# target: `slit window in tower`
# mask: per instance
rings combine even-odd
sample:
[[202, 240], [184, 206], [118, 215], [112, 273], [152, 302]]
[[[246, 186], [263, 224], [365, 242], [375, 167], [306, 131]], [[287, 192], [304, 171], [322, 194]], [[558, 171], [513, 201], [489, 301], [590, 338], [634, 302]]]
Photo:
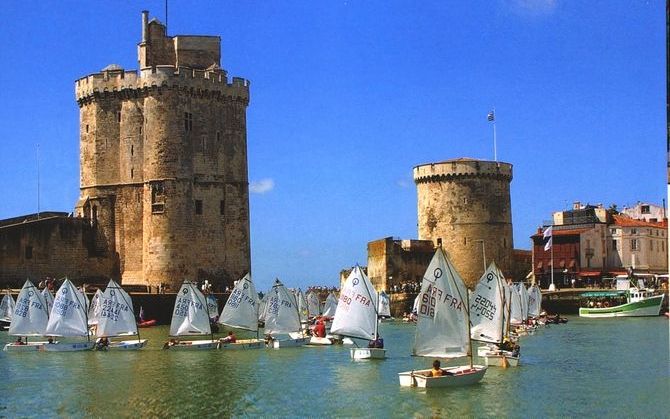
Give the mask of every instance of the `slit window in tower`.
[[121, 112], [117, 112], [117, 120], [120, 124], [121, 120]]
[[201, 215], [203, 211], [203, 204], [202, 200], [195, 200], [195, 212], [197, 215]]
[[220, 202], [220, 215], [225, 215], [225, 202], [226, 201], [222, 200]]
[[152, 213], [156, 214], [164, 212], [165, 199], [164, 188], [163, 182], [155, 182], [151, 184], [152, 209]]
[[185, 112], [184, 115], [184, 128], [186, 132], [188, 132], [192, 131], [192, 113], [188, 112]]

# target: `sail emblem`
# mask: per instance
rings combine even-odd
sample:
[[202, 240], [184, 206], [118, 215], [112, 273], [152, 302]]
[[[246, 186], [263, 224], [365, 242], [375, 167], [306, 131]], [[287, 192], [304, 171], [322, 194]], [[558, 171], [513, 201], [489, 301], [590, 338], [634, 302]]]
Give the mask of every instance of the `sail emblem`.
[[62, 288], [62, 294], [66, 294], [68, 293], [68, 289], [66, 288]]
[[246, 282], [245, 284], [244, 282], [243, 287], [245, 290], [249, 288], [248, 284]]
[[34, 293], [33, 291], [29, 291], [28, 293], [29, 297], [31, 297], [35, 294]]
[[115, 291], [114, 290], [110, 290], [110, 296], [113, 296], [111, 297], [115, 296]]
[[434, 278], [437, 279], [441, 277], [443, 273], [443, 272], [441, 268], [436, 268], [434, 271]]
[[358, 278], [354, 278], [352, 282], [354, 286], [358, 285], [359, 281], [359, 279]]
[[184, 288], [182, 292], [183, 294], [187, 294], [188, 292], [188, 288]]

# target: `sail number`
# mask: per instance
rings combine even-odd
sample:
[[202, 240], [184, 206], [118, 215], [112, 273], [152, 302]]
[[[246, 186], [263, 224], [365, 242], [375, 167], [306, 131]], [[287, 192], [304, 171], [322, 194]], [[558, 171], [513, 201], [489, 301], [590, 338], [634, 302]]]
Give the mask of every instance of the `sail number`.
[[481, 295], [477, 295], [471, 305], [471, 310], [475, 313], [483, 316], [492, 321], [497, 310], [496, 306], [492, 301]]

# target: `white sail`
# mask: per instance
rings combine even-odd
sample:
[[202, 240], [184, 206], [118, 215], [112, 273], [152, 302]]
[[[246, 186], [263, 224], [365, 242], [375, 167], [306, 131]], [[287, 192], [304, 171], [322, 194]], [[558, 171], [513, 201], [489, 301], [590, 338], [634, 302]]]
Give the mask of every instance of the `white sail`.
[[360, 268], [357, 265], [351, 272], [345, 282], [340, 293], [340, 298], [331, 328], [331, 333], [344, 336], [353, 337], [370, 340], [374, 339], [375, 328], [377, 320], [377, 295], [370, 281]]
[[115, 281], [110, 280], [104, 292], [102, 293], [98, 302], [100, 308], [96, 331], [97, 337], [109, 337], [123, 335], [136, 335], [138, 332], [130, 296]]
[[510, 320], [512, 324], [522, 324], [523, 320], [522, 316], [521, 297], [517, 288], [514, 284], [510, 284], [511, 294], [511, 301]]
[[51, 312], [46, 330], [44, 335], [59, 336], [88, 336], [88, 332], [87, 315], [85, 297], [67, 278], [57, 292]]
[[468, 355], [469, 338], [468, 331], [468, 318], [467, 289], [463, 281], [447, 257], [442, 248], [438, 248], [429, 265], [423, 279], [419, 296], [418, 315], [413, 352], [416, 356], [454, 358]]
[[528, 315], [535, 318], [540, 316], [541, 308], [541, 292], [538, 286], [535, 284], [530, 287], [529, 296], [529, 308]]
[[512, 291], [512, 288], [499, 270], [499, 275], [501, 279], [503, 295], [504, 305], [503, 312], [504, 316], [503, 333], [505, 337], [508, 337], [508, 332], [510, 324]]
[[5, 294], [0, 302], [0, 320], [8, 322], [11, 322], [14, 310], [15, 310], [15, 301], [7, 289], [6, 294]]
[[259, 301], [257, 292], [249, 274], [238, 280], [219, 317], [218, 322], [227, 326], [254, 331], [258, 331], [259, 305]]
[[420, 297], [422, 295], [419, 293], [415, 298], [413, 303], [412, 312], [413, 313], [415, 314], [418, 313]]
[[207, 295], [206, 297], [207, 305], [207, 310], [209, 314], [210, 319], [214, 320], [216, 319], [219, 312], [218, 307], [218, 302], [215, 296], [211, 295]]
[[388, 295], [383, 291], [379, 292], [378, 314], [381, 317], [391, 317], [390, 308], [390, 300]]
[[325, 302], [323, 311], [322, 315], [325, 317], [332, 317], [335, 315], [337, 308], [338, 304], [338, 300], [332, 292], [328, 294], [328, 295]]
[[170, 336], [197, 335], [206, 335], [211, 334], [210, 320], [207, 309], [204, 295], [200, 292], [195, 284], [189, 281], [185, 281], [178, 292], [174, 307], [170, 328]]
[[259, 302], [258, 317], [258, 321], [260, 322], [264, 322], [265, 320], [266, 307], [267, 305], [268, 293], [265, 293], [262, 298]]
[[12, 335], [29, 336], [41, 336], [45, 334], [49, 316], [46, 303], [41, 293], [30, 280], [27, 279], [17, 298], [16, 304], [8, 334]]
[[502, 285], [498, 267], [492, 262], [479, 280], [470, 298], [470, 309], [471, 335], [472, 339], [487, 342], [502, 342], [503, 336], [504, 308], [503, 285]]
[[266, 307], [265, 322], [265, 334], [286, 334], [300, 331], [300, 324], [299, 315], [294, 295], [277, 279], [272, 289], [269, 293]]
[[308, 314], [309, 317], [318, 317], [321, 313], [320, 308], [320, 304], [318, 295], [314, 292], [310, 292], [307, 294]]
[[528, 313], [529, 307], [528, 302], [529, 302], [527, 289], [521, 281], [518, 285], [518, 290], [520, 295], [520, 299], [522, 315], [522, 319], [524, 324], [528, 318]]
[[300, 289], [299, 288], [295, 295], [298, 306], [299, 315], [301, 323], [302, 322], [306, 322], [309, 316], [307, 302], [304, 295]]
[[91, 303], [88, 309], [88, 325], [97, 325], [99, 320], [101, 308], [100, 304], [100, 300], [103, 292], [99, 288], [92, 298]]
[[53, 306], [54, 298], [49, 289], [45, 287], [42, 291], [42, 295], [46, 303], [47, 311], [47, 313], [50, 313], [52, 306]]

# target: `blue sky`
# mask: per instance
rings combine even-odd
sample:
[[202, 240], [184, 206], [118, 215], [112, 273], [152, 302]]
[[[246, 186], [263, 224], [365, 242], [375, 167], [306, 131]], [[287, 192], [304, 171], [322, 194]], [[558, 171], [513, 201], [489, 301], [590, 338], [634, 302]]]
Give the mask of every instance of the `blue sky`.
[[[492, 128], [485, 115], [496, 107], [499, 160], [514, 164], [514, 179], [511, 186], [515, 248], [529, 248], [529, 236], [554, 212], [574, 202], [632, 205], [638, 200], [659, 203], [666, 196], [665, 113], [665, 14], [663, 1], [538, 1], [506, 0], [455, 2], [378, 1], [298, 2], [287, 1], [199, 2], [170, 0], [168, 34], [221, 35], [223, 67], [232, 75], [251, 79], [251, 101], [248, 111], [248, 138], [253, 275], [260, 289], [269, 287], [274, 276], [291, 286], [336, 285], [340, 269], [367, 262], [366, 242], [387, 236], [417, 238], [416, 193], [411, 169], [418, 164], [460, 157], [493, 159]], [[36, 148], [40, 144], [41, 210], [71, 211], [79, 194], [78, 108], [74, 99], [74, 81], [115, 62], [127, 69], [137, 69], [136, 45], [141, 37], [141, 9], [164, 21], [164, 1], [85, 2], [81, 1], [6, 1], [0, 9], [0, 120], [4, 131], [0, 143], [0, 219], [37, 211]]]

